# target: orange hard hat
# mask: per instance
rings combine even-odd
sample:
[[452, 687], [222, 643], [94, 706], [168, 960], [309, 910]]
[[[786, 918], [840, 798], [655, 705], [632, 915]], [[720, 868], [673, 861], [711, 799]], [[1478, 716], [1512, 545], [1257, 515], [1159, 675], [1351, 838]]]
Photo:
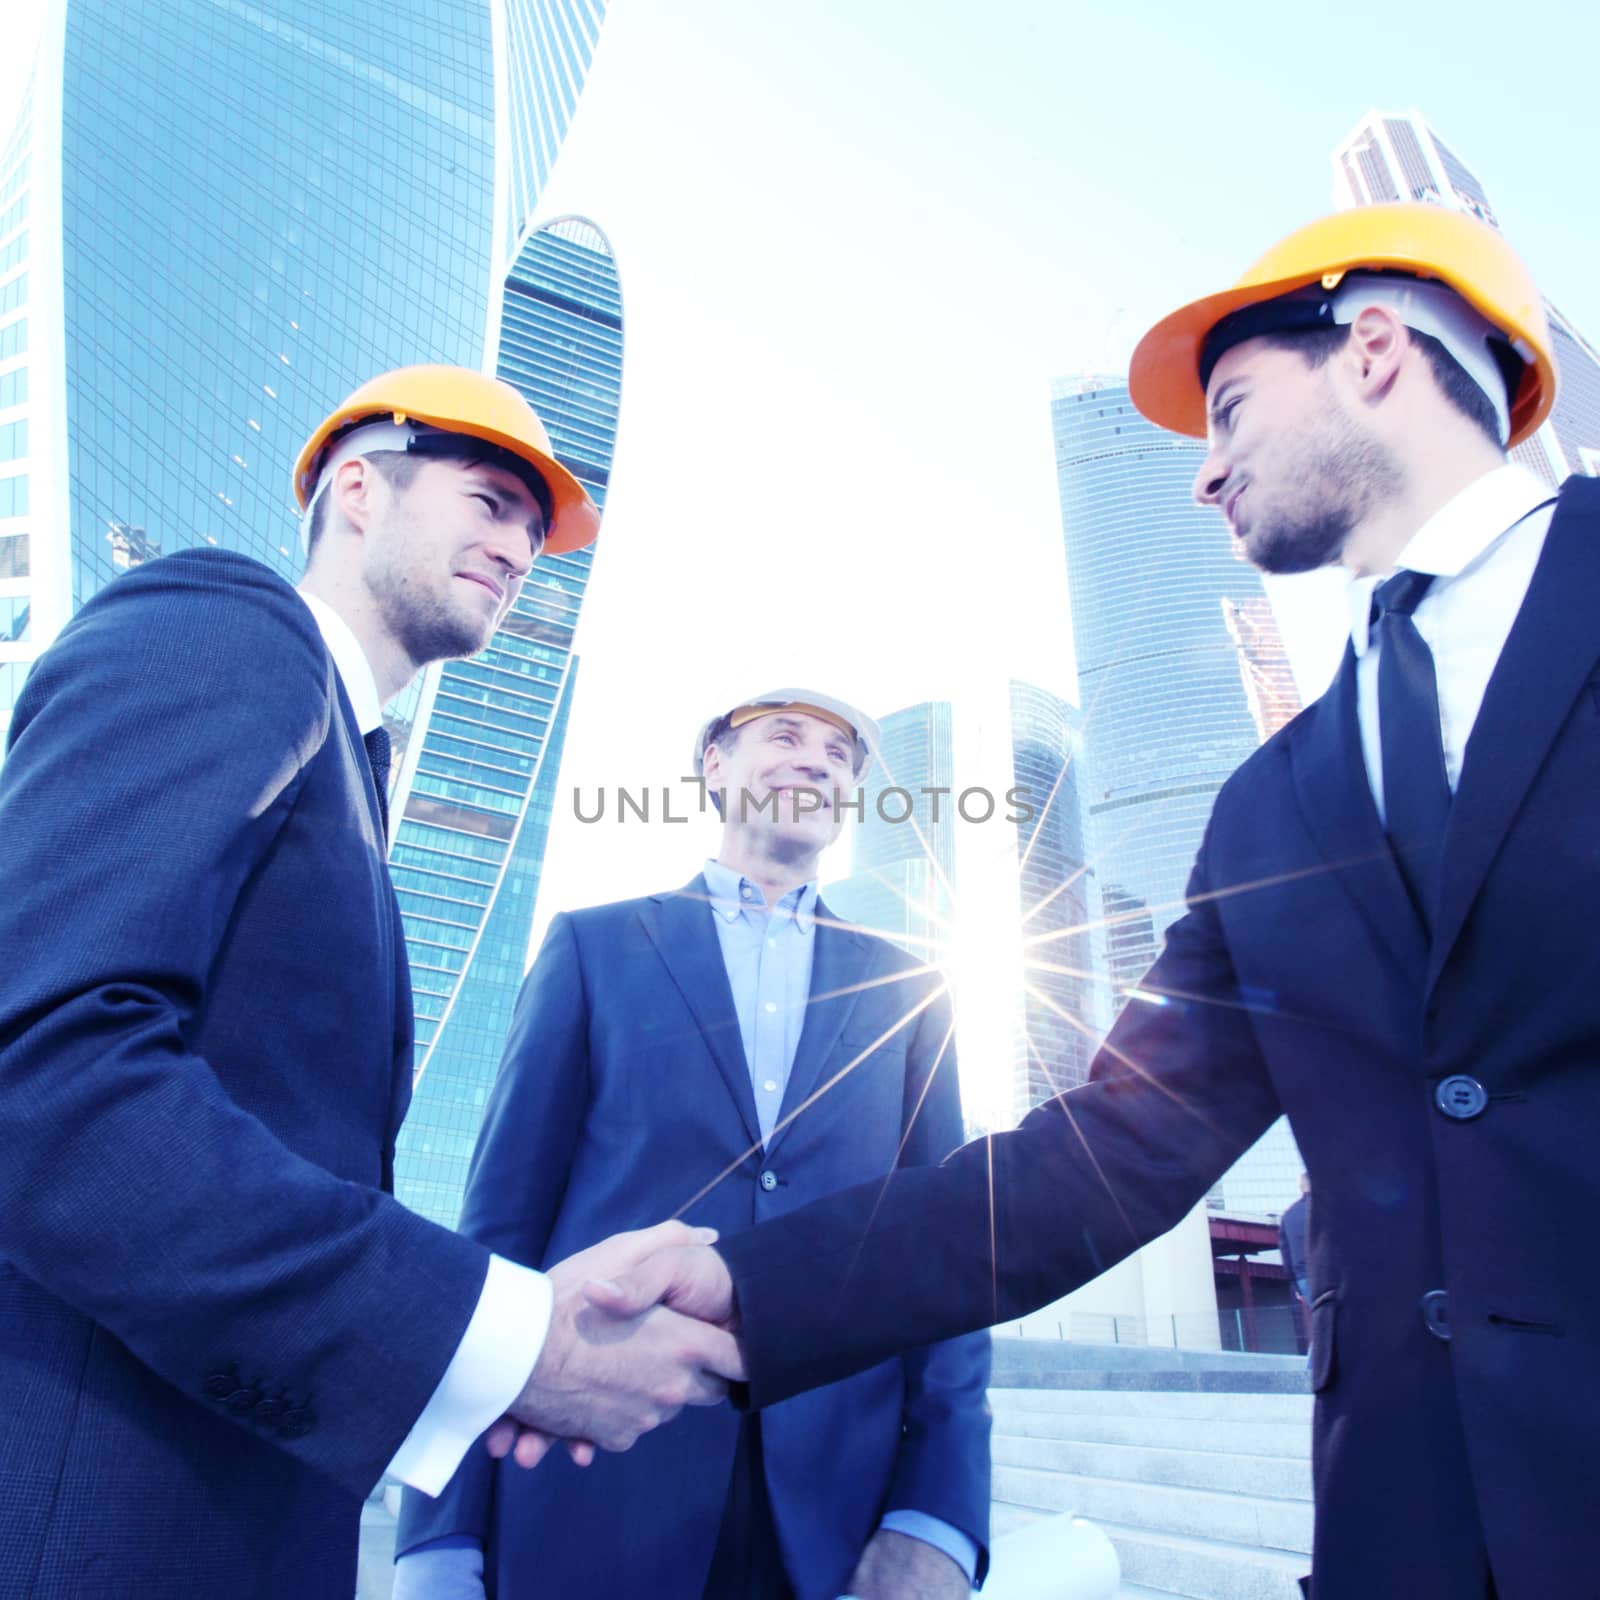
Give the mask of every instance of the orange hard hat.
[[1524, 264], [1496, 229], [1468, 215], [1417, 201], [1359, 207], [1329, 215], [1298, 229], [1268, 250], [1230, 289], [1198, 299], [1159, 321], [1140, 341], [1130, 362], [1129, 391], [1140, 412], [1159, 426], [1194, 437], [1206, 437], [1205, 376], [1201, 365], [1207, 338], [1225, 319], [1316, 285], [1332, 294], [1348, 272], [1391, 274], [1443, 283], [1499, 333], [1511, 369], [1508, 446], [1527, 438], [1544, 420], [1553, 406], [1558, 379], [1552, 340], [1541, 296]]
[[393, 370], [360, 385], [314, 432], [300, 453], [294, 468], [294, 494], [302, 512], [310, 505], [331, 443], [360, 422], [389, 420], [401, 424], [410, 423], [486, 441], [520, 460], [543, 482], [550, 496], [552, 512], [543, 550], [554, 554], [590, 545], [599, 532], [600, 513], [583, 486], [554, 456], [547, 430], [523, 396], [512, 385], [474, 370], [444, 365], [420, 365]]

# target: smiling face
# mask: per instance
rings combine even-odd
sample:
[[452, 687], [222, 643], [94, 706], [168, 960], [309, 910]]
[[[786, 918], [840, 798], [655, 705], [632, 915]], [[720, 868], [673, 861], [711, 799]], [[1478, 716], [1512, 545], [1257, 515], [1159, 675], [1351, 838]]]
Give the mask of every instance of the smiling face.
[[1193, 486], [1196, 502], [1221, 509], [1247, 560], [1268, 573], [1304, 573], [1338, 561], [1352, 532], [1401, 481], [1400, 468], [1386, 445], [1366, 428], [1346, 402], [1342, 353], [1315, 367], [1295, 348], [1255, 337], [1231, 348], [1217, 362], [1207, 387], [1208, 453]]
[[854, 788], [854, 740], [833, 722], [789, 707], [748, 721], [705, 752], [705, 775], [708, 788], [725, 792], [724, 830], [759, 836], [763, 853], [786, 860], [816, 854], [837, 838], [844, 821], [835, 804], [835, 792], [848, 796]]
[[485, 647], [513, 603], [545, 540], [543, 514], [531, 491], [511, 470], [488, 463], [446, 458], [425, 460], [392, 481], [377, 472], [374, 509], [365, 547], [364, 579], [383, 627], [418, 667], [432, 661], [472, 655]]

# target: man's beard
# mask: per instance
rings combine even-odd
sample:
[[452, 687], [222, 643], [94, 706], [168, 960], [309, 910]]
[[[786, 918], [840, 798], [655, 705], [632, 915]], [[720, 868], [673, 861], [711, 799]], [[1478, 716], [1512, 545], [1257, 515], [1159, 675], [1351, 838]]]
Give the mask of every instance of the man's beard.
[[399, 643], [409, 659], [419, 667], [435, 661], [472, 656], [484, 648], [492, 635], [492, 625], [452, 610], [443, 596], [423, 590], [395, 566], [384, 566], [368, 582], [386, 631]]
[[1392, 453], [1376, 439], [1358, 430], [1341, 412], [1328, 413], [1321, 436], [1307, 440], [1297, 462], [1300, 486], [1297, 503], [1266, 514], [1259, 527], [1246, 535], [1245, 548], [1249, 561], [1263, 572], [1278, 575], [1306, 573], [1337, 563], [1351, 534], [1383, 499], [1395, 495], [1403, 485], [1403, 471]]

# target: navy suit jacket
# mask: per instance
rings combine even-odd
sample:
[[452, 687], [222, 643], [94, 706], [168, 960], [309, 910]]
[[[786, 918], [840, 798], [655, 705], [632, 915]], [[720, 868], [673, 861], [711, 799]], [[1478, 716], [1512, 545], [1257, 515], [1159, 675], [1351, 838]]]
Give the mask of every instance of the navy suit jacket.
[[[1485, 1595], [1490, 1559], [1501, 1599], [1596, 1591], [1600, 1534], [1592, 1503], [1600, 1408], [1600, 1276], [1571, 1269], [1600, 1235], [1600, 938], [1600, 481], [1566, 483], [1543, 552], [1470, 737], [1445, 839], [1442, 898], [1431, 942], [1411, 907], [1371, 799], [1357, 729], [1353, 657], [1328, 693], [1243, 765], [1220, 793], [1191, 878], [1188, 907], [1142, 987], [1168, 1003], [1130, 1003], [1107, 1038], [1088, 1084], [1035, 1111], [1018, 1130], [959, 1152], [940, 1170], [896, 1173], [886, 1195], [856, 1190], [719, 1245], [734, 1274], [755, 1404], [767, 1404], [919, 1341], [1018, 1315], [1069, 1290], [1172, 1226], [1281, 1111], [1287, 1111], [1315, 1186], [1310, 1225], [1317, 1516], [1313, 1593], [1331, 1600]], [[1439, 1088], [1457, 1074], [1475, 1079], [1488, 1098], [1474, 1116], [1453, 1115], [1472, 1103]]]
[[0, 1530], [0, 1594], [164, 1600], [181, 1595], [346, 1600], [354, 1593], [359, 1506], [431, 1395], [473, 1310], [487, 1266], [485, 1250], [417, 1218], [388, 1197], [394, 1140], [410, 1094], [411, 990], [363, 742], [313, 618], [288, 584], [244, 556], [209, 550], [165, 557], [120, 577], [84, 606], [34, 667], [16, 710], [0, 784]]
[[[766, 1150], [704, 878], [684, 890], [557, 916], [524, 986], [472, 1166], [462, 1230], [497, 1252], [531, 1265], [548, 1265], [613, 1233], [676, 1216], [730, 1233], [902, 1164], [938, 1162], [962, 1139], [951, 1013], [940, 980], [883, 940], [835, 924], [819, 902], [810, 1001], [779, 1121]], [[396, 1549], [460, 1531], [486, 1538], [488, 1591], [504, 1600], [545, 1594], [650, 1595], [656, 1600], [699, 1600], [717, 1539], [735, 1446], [737, 1416], [720, 1407], [692, 1408], [623, 1455], [603, 1455], [582, 1471], [557, 1452], [531, 1473], [472, 1451], [441, 1500], [407, 1493]], [[980, 1334], [876, 1362], [849, 1378], [771, 1409], [763, 1420], [764, 1458], [776, 1526], [797, 1600], [834, 1600], [885, 1510], [905, 1507], [935, 1515], [986, 1545], [989, 1504], [988, 1337]]]

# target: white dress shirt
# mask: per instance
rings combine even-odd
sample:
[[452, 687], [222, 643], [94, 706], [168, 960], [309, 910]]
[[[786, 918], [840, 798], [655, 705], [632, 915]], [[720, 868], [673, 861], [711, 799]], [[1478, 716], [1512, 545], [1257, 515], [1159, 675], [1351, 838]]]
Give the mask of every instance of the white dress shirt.
[[[1453, 794], [1459, 781], [1464, 754], [1488, 684], [1527, 590], [1550, 526], [1555, 494], [1523, 467], [1510, 463], [1483, 476], [1455, 495], [1418, 530], [1395, 561], [1395, 569], [1432, 574], [1436, 577], [1414, 610], [1413, 622], [1434, 658], [1446, 775]], [[1385, 817], [1378, 697], [1379, 640], [1368, 632], [1372, 592], [1386, 574], [1352, 580], [1349, 592], [1352, 643], [1357, 659], [1357, 712], [1366, 769], [1380, 820]]]
[[[553, 1290], [545, 1275], [492, 1254], [484, 1285], [465, 1334], [432, 1395], [388, 1467], [389, 1473], [412, 1487], [436, 1496], [449, 1481], [469, 1447], [517, 1398], [542, 1347], [552, 1310]], [[381, 703], [374, 674], [357, 638], [342, 617], [323, 601], [302, 591], [301, 596], [316, 621], [363, 735], [381, 725]]]

